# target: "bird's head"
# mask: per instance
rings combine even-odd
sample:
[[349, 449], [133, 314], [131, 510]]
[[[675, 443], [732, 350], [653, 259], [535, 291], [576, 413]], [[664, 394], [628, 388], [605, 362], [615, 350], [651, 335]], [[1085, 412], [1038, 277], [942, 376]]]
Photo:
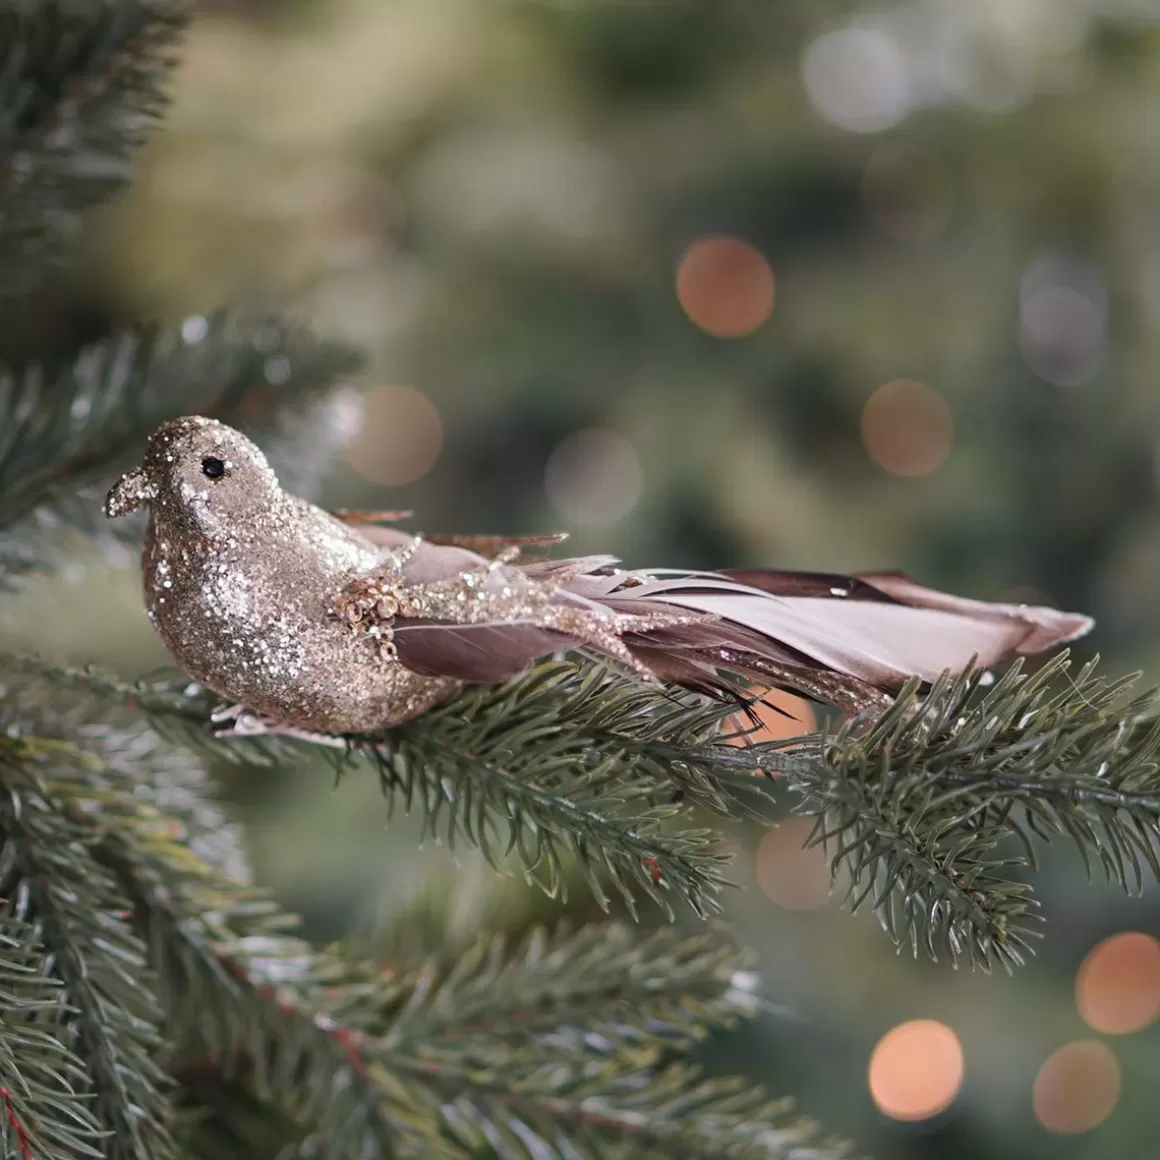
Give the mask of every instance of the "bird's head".
[[105, 502], [105, 515], [115, 519], [148, 504], [158, 516], [208, 532], [243, 527], [245, 520], [270, 510], [281, 496], [278, 480], [260, 449], [239, 432], [215, 420], [196, 416], [177, 419], [164, 424], [151, 436], [141, 466], [123, 475], [110, 491]]

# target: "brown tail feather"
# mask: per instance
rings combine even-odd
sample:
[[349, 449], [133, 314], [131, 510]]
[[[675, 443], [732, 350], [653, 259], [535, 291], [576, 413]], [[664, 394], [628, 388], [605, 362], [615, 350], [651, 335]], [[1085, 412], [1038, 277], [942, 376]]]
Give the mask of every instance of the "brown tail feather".
[[[812, 667], [848, 675], [884, 691], [893, 692], [915, 675], [929, 682], [946, 670], [959, 671], [974, 661], [988, 668], [1017, 654], [1041, 652], [1077, 638], [1093, 626], [1089, 618], [1045, 608], [967, 600], [929, 589], [901, 576], [854, 577], [855, 582], [881, 592], [877, 600], [863, 590], [858, 598], [789, 595], [741, 584], [724, 575], [707, 575], [684, 577], [661, 577], [615, 594], [618, 606], [637, 609], [664, 604], [703, 613], [743, 632], [744, 647], [777, 663], [802, 659]], [[771, 585], [784, 586], [785, 573], [764, 580]], [[812, 577], [798, 586], [814, 593], [818, 588]], [[733, 636], [722, 643], [736, 647], [740, 642]]]
[[[786, 688], [847, 709], [882, 703], [913, 676], [931, 682], [945, 671], [959, 672], [972, 663], [992, 667], [1015, 655], [1046, 651], [1079, 637], [1092, 628], [1091, 618], [1047, 608], [970, 600], [924, 587], [901, 573], [867, 573], [848, 576], [763, 570], [692, 574], [617, 570], [609, 557], [494, 565], [462, 546], [422, 544], [404, 571], [407, 581], [422, 584], [451, 579], [464, 570], [487, 573], [486, 585], [532, 585], [586, 628], [572, 635], [559, 618], [476, 620], [471, 624], [410, 620], [396, 623], [395, 639], [401, 661], [418, 672], [470, 681], [495, 682], [515, 675], [537, 658], [574, 647], [601, 652], [599, 627], [607, 641], [610, 627], [639, 668], [657, 678], [720, 698], [737, 699], [746, 681]], [[375, 529], [387, 542], [403, 535], [391, 529]], [[675, 624], [672, 613], [692, 614]]]

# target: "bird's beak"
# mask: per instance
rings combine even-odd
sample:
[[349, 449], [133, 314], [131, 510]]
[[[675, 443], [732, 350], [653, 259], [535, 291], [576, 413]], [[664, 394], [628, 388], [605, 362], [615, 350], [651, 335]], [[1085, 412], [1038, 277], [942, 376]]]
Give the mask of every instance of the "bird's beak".
[[132, 512], [156, 499], [156, 489], [143, 470], [139, 468], [124, 474], [108, 493], [104, 507], [107, 518], [117, 518]]

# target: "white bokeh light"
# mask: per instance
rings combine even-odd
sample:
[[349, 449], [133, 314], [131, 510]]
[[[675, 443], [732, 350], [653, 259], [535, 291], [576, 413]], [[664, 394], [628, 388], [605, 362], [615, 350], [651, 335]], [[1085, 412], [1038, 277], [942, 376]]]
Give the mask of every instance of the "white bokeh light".
[[806, 93], [816, 110], [828, 121], [852, 132], [869, 133], [880, 132], [899, 122], [908, 113], [911, 103], [907, 61], [896, 39], [883, 28], [849, 26], [822, 34], [810, 43], [803, 54], [801, 70]]
[[1033, 62], [1027, 51], [1012, 43], [996, 37], [987, 38], [959, 28], [943, 40], [934, 59], [939, 80], [946, 93], [967, 105], [985, 112], [998, 113], [1010, 111], [1027, 102], [1034, 92]]
[[1107, 295], [1098, 273], [1088, 264], [1056, 256], [1044, 256], [1033, 261], [1024, 273], [1020, 291], [1020, 340], [1025, 359], [1033, 371], [1046, 381], [1060, 387], [1075, 387], [1089, 381], [1101, 367], [1107, 342]]
[[625, 517], [639, 500], [643, 483], [643, 472], [635, 449], [623, 433], [603, 428], [588, 428], [573, 433], [561, 441], [550, 455], [545, 471], [545, 489], [550, 502], [562, 516], [578, 524], [597, 525], [611, 524]]

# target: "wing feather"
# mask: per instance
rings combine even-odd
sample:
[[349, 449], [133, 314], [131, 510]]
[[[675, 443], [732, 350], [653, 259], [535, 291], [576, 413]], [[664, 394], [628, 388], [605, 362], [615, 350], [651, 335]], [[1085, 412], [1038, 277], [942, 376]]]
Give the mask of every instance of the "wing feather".
[[[471, 623], [412, 619], [394, 624], [400, 661], [418, 672], [486, 683], [514, 676], [539, 657], [576, 647], [607, 654], [658, 678], [721, 696], [737, 696], [738, 679], [777, 684], [846, 707], [879, 702], [914, 676], [930, 683], [945, 671], [959, 672], [973, 662], [990, 668], [1016, 655], [1042, 652], [1078, 638], [1092, 628], [1091, 618], [1044, 607], [970, 600], [926, 587], [901, 573], [879, 572], [846, 575], [750, 569], [716, 573], [622, 570], [609, 555], [503, 564], [494, 558], [499, 544], [546, 543], [545, 538], [465, 537], [420, 540], [403, 571], [407, 584], [448, 583], [465, 572], [487, 574], [470, 591], [525, 585], [548, 599], [547, 612], [516, 615], [497, 601], [495, 617], [474, 605]], [[358, 530], [391, 551], [415, 543], [407, 532], [366, 522]]]

